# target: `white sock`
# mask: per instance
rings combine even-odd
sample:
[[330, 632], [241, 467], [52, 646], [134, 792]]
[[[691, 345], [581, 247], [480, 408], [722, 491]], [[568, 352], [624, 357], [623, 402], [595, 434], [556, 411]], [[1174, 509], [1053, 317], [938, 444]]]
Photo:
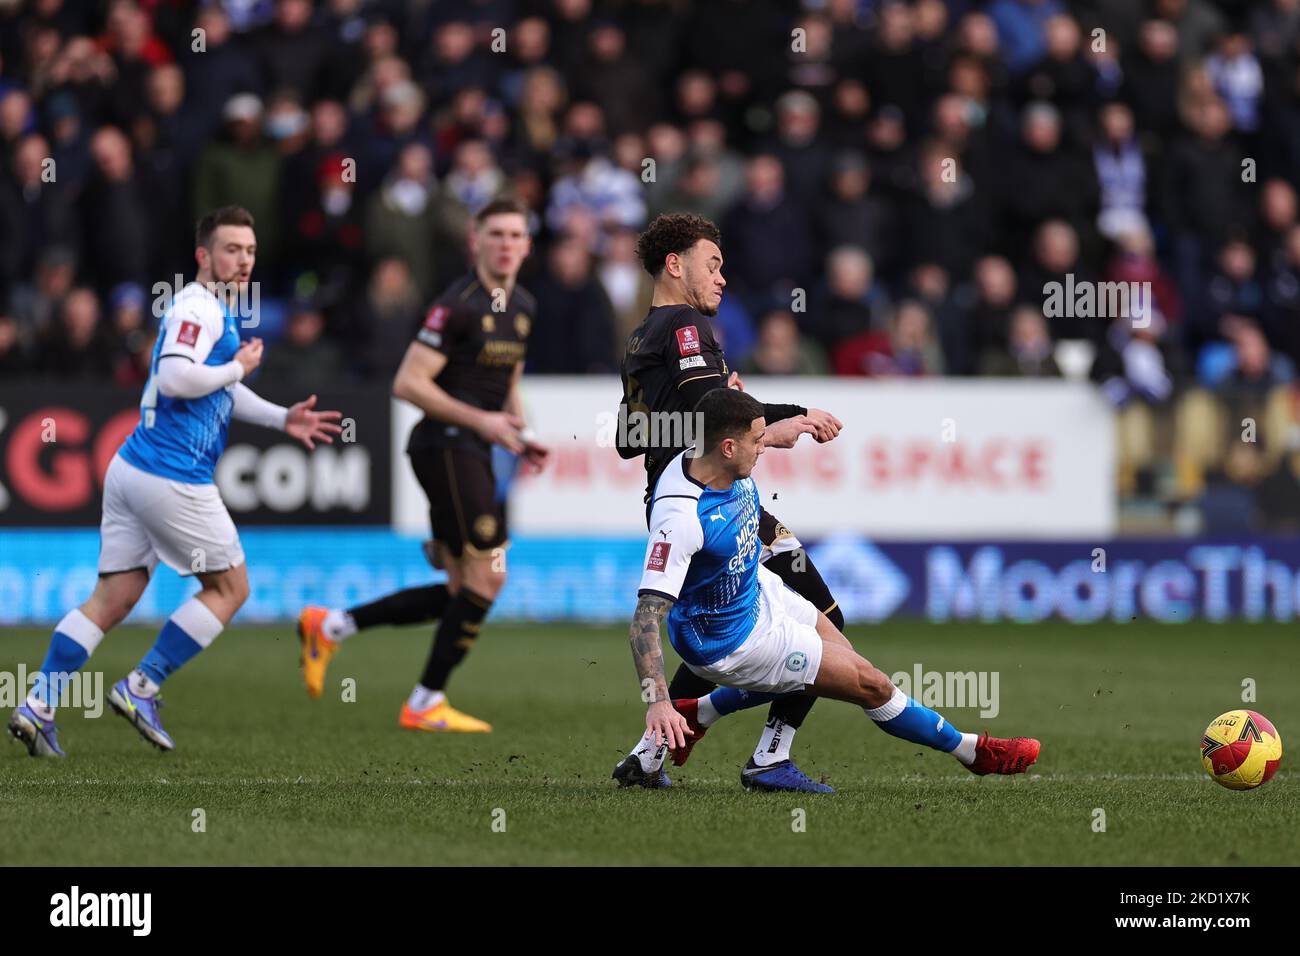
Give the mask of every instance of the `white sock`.
[[408, 699], [408, 705], [413, 711], [422, 712], [446, 701], [446, 694], [440, 690], [431, 690], [418, 683]]
[[630, 752], [630, 756], [636, 756], [644, 773], [653, 773], [662, 768], [667, 752], [666, 744], [656, 744], [651, 737], [651, 732], [647, 731]]
[[322, 623], [322, 630], [327, 638], [335, 642], [340, 642], [356, 633], [358, 628], [351, 614], [344, 610], [330, 609]]
[[797, 729], [778, 718], [769, 718], [765, 726], [758, 745], [753, 755], [754, 762], [759, 766], [768, 766], [789, 758], [790, 748]]
[[713, 704], [709, 694], [699, 698], [697, 702], [697, 720], [701, 726], [707, 729], [723, 715], [719, 712]]
[[96, 648], [104, 636], [104, 632], [79, 609], [73, 609], [64, 616], [56, 626], [54, 631], [63, 633], [85, 649], [88, 656], [93, 655]]
[[48, 706], [33, 694], [30, 694], [26, 699], [25, 703], [37, 716], [44, 720], [53, 720], [55, 715], [55, 709]]
[[128, 687], [131, 693], [139, 697], [153, 697], [161, 687], [137, 668], [128, 675]]
[[976, 755], [975, 749], [978, 735], [971, 733], [961, 733], [961, 741], [951, 753], [963, 764], [969, 766], [974, 762]]
[[180, 605], [172, 614], [170, 620], [183, 630], [191, 639], [204, 649], [210, 646], [224, 629], [225, 625], [208, 606], [195, 595]]

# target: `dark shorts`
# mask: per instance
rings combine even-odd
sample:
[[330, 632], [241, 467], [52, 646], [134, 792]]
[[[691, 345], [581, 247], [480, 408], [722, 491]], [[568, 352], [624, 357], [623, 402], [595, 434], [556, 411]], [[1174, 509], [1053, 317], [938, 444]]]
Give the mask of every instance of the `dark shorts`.
[[410, 453], [410, 458], [416, 476], [430, 502], [430, 517], [434, 539], [446, 547], [452, 556], [491, 557], [495, 549], [509, 546], [504, 504], [498, 500], [491, 458], [476, 452], [450, 448], [430, 448]]

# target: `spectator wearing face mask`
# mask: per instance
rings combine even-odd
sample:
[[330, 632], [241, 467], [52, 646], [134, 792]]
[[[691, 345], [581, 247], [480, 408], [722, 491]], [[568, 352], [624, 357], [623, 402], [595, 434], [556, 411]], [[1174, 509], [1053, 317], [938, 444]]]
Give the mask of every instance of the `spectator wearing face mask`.
[[[393, 170], [366, 203], [364, 237], [367, 259], [373, 263], [388, 258], [397, 258], [405, 262], [422, 297], [429, 300], [453, 273], [463, 250], [469, 214], [463, 205], [439, 186], [434, 176], [432, 155], [425, 145], [414, 142], [403, 149]], [[438, 274], [439, 263], [447, 272], [442, 278]]]
[[325, 158], [316, 171], [316, 195], [314, 204], [294, 222], [288, 261], [293, 276], [312, 275], [323, 290], [319, 293], [322, 298], [332, 300], [349, 292], [361, 263], [362, 242], [361, 211], [358, 204], [356, 179], [349, 175], [348, 157], [333, 155]]
[[206, 146], [201, 153], [196, 164], [193, 187], [192, 220], [197, 221], [210, 210], [229, 205], [238, 205], [248, 210], [257, 223], [257, 271], [263, 276], [273, 272], [277, 265], [281, 236], [279, 209], [279, 192], [283, 160], [275, 148], [264, 140], [262, 134], [263, 105], [260, 98], [252, 94], [238, 94], [227, 101], [222, 111], [225, 127], [225, 137]]

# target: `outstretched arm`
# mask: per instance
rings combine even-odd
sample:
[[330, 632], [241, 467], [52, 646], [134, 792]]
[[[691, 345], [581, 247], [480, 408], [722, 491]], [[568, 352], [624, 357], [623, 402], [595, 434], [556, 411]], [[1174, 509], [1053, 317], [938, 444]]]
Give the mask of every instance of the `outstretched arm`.
[[317, 396], [313, 394], [306, 399], [291, 406], [287, 411], [284, 426], [286, 433], [299, 440], [310, 449], [314, 449], [316, 441], [331, 445], [333, 441], [332, 435], [341, 433], [342, 429], [338, 422], [341, 417], [340, 411], [315, 411]]
[[316, 395], [312, 395], [307, 399], [288, 408], [269, 401], [259, 396], [240, 382], [234, 389], [233, 417], [260, 426], [283, 431], [300, 441], [310, 449], [314, 449], [316, 442], [331, 444], [333, 440], [332, 435], [340, 433], [343, 429], [337, 423], [342, 416], [338, 411], [315, 411]]
[[684, 748], [687, 735], [692, 735], [685, 718], [673, 708], [665, 679], [659, 626], [673, 603], [663, 596], [644, 593], [639, 599], [630, 630], [629, 639], [642, 692], [642, 698], [649, 704], [646, 717], [647, 730], [655, 735], [653, 740], [666, 742], [670, 749]]
[[284, 430], [289, 409], [259, 397], [247, 386], [240, 382], [235, 387], [233, 394], [234, 402], [231, 415], [236, 419], [276, 430]]
[[[836, 417], [823, 410], [788, 404], [763, 403], [766, 428], [763, 444], [768, 447], [793, 448], [801, 434], [812, 434], [817, 442], [824, 443], [837, 437], [843, 425]], [[738, 373], [732, 372], [724, 385], [719, 376], [693, 378], [677, 385], [683, 397], [692, 407], [706, 394], [716, 388], [725, 387], [745, 391], [745, 386]]]

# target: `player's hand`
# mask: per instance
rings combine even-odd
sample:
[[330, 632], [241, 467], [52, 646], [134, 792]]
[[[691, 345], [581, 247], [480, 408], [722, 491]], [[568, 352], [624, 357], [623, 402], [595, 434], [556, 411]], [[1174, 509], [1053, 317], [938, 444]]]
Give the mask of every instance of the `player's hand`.
[[730, 375], [727, 382], [727, 388], [744, 391], [744, 385], [737, 371], [733, 371]]
[[525, 429], [519, 436], [524, 446], [522, 457], [524, 464], [525, 472], [534, 474], [542, 472], [548, 460], [551, 450], [536, 441], [531, 429]]
[[794, 447], [802, 434], [815, 434], [816, 430], [814, 426], [807, 416], [795, 416], [791, 418], [781, 420], [766, 426], [763, 435], [763, 445], [767, 447], [790, 449]]
[[525, 446], [519, 435], [526, 426], [524, 420], [519, 416], [505, 412], [483, 412], [474, 430], [488, 443], [500, 445], [516, 455], [524, 454]]
[[342, 427], [336, 423], [341, 417], [341, 411], [319, 411], [313, 410], [318, 397], [314, 394], [307, 399], [291, 406], [286, 419], [285, 432], [305, 444], [308, 449], [314, 449], [316, 441], [332, 445], [333, 441], [332, 435], [341, 433]]
[[824, 443], [834, 439], [838, 436], [843, 427], [842, 422], [828, 412], [818, 409], [809, 408], [806, 418], [814, 425], [814, 438], [820, 443]]
[[234, 356], [234, 360], [240, 363], [244, 370], [244, 377], [247, 378], [261, 363], [263, 352], [263, 340], [257, 337], [252, 337], [242, 344]]
[[654, 743], [665, 742], [671, 751], [683, 748], [686, 744], [686, 737], [694, 736], [685, 717], [676, 710], [669, 701], [659, 701], [649, 705], [646, 717], [647, 732]]

